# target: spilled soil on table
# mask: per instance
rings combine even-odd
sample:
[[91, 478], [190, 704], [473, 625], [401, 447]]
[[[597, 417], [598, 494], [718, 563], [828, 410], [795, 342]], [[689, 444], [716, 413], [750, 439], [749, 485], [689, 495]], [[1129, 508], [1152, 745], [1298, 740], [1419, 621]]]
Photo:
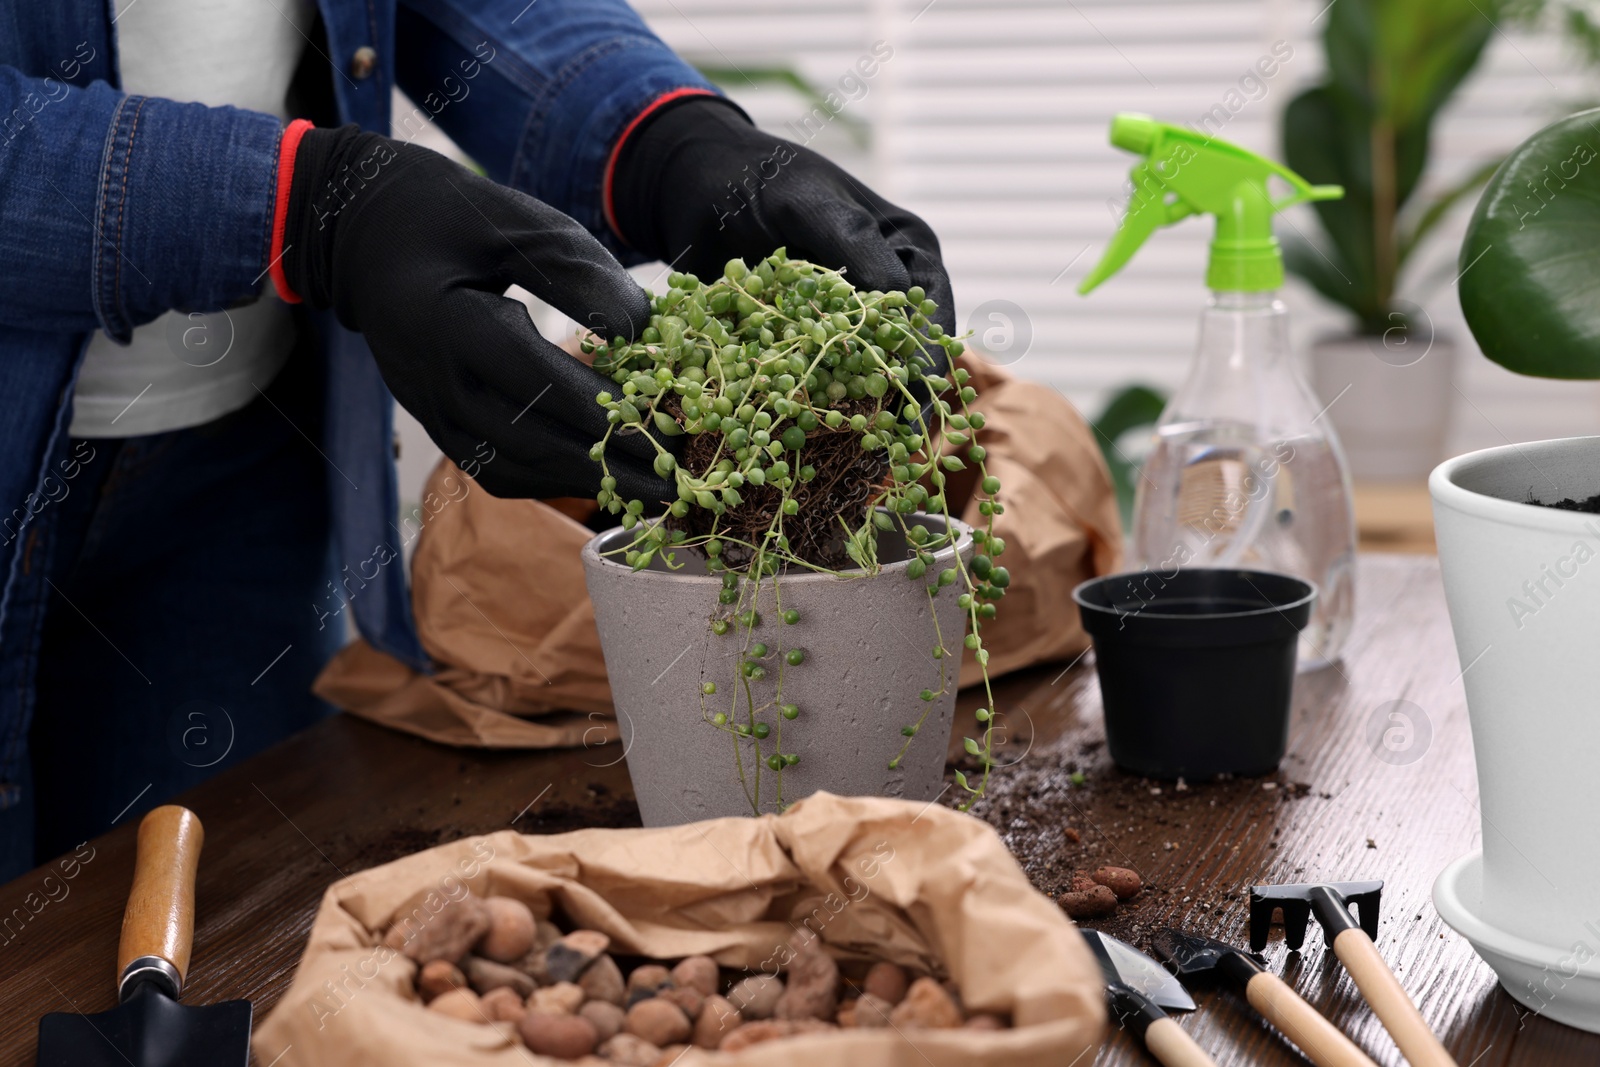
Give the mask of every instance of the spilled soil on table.
[[[1224, 916], [1235, 911], [1241, 924], [1247, 914], [1249, 882], [1202, 892], [1183, 883], [1199, 862], [1210, 864], [1235, 845], [1225, 838], [1206, 840], [1220, 820], [1215, 809], [1261, 808], [1264, 813], [1314, 794], [1311, 786], [1292, 780], [1284, 770], [1265, 778], [1224, 778], [1194, 783], [1150, 780], [1119, 770], [1109, 761], [1099, 723], [1072, 731], [1046, 746], [1033, 746], [1021, 760], [992, 774], [986, 795], [971, 811], [995, 828], [1037, 889], [1054, 899], [1070, 888], [1074, 873], [1089, 874], [1102, 865], [1137, 871], [1145, 887], [1106, 917], [1079, 921], [1081, 926], [1102, 931], [1146, 950], [1153, 933], [1172, 922], [1174, 914]], [[951, 774], [943, 802], [955, 807], [964, 796]], [[1265, 881], [1266, 870], [1251, 872], [1253, 881]], [[1275, 829], [1268, 850], [1277, 848]]]
[[[387, 863], [405, 856], [460, 839], [510, 829], [523, 833], [551, 834], [589, 828], [628, 828], [641, 826], [637, 805], [629, 794], [620, 796], [601, 782], [589, 782], [585, 788], [591, 802], [575, 804], [548, 799], [531, 806], [508, 825], [499, 811], [480, 822], [450, 815], [461, 806], [459, 796], [452, 798], [449, 812], [420, 805], [409, 822], [363, 834], [351, 834], [334, 844], [333, 853], [340, 857], [340, 866], [346, 874]], [[436, 825], [425, 825], [430, 821], [443, 819]]]

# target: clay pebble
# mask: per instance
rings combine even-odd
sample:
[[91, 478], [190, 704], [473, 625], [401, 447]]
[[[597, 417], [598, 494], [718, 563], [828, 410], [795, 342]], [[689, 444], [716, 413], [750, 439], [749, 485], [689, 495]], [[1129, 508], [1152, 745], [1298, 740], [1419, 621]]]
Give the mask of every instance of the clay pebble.
[[714, 994], [706, 998], [701, 1010], [695, 1021], [691, 1037], [691, 1044], [704, 1049], [717, 1049], [726, 1035], [741, 1025], [744, 1020], [741, 1012], [731, 1001], [719, 995]]
[[661, 1054], [661, 1048], [634, 1034], [623, 1032], [614, 1036], [602, 1044], [598, 1050], [601, 1056], [612, 1064], [621, 1067], [654, 1067]]
[[1143, 882], [1138, 873], [1130, 869], [1111, 866], [1102, 866], [1093, 871], [1092, 878], [1095, 883], [1110, 889], [1119, 900], [1128, 900], [1137, 894], [1143, 887]]
[[738, 1008], [745, 1019], [754, 1021], [771, 1018], [784, 991], [783, 981], [771, 975], [761, 974], [744, 978], [733, 986], [727, 997]]
[[482, 1009], [478, 995], [468, 988], [459, 988], [447, 991], [434, 998], [428, 1005], [428, 1009], [467, 1022], [488, 1022]]
[[452, 989], [467, 987], [467, 981], [459, 967], [447, 960], [435, 960], [422, 965], [417, 980], [417, 988], [424, 1001], [428, 1001]]
[[807, 928], [800, 928], [791, 936], [789, 944], [794, 956], [789, 963], [785, 988], [777, 1003], [774, 1014], [779, 1019], [831, 1019], [836, 1011], [839, 980], [837, 964], [823, 946], [821, 940]]
[[507, 897], [488, 897], [484, 902], [490, 918], [490, 927], [474, 948], [478, 955], [498, 963], [509, 964], [519, 962], [532, 948], [537, 930], [537, 924], [532, 910], [521, 901]]
[[620, 1006], [625, 1003], [626, 995], [625, 980], [620, 968], [609, 954], [601, 954], [585, 969], [578, 980], [578, 984], [589, 1000], [601, 1001]]
[[460, 960], [489, 929], [492, 920], [483, 900], [469, 894], [452, 901], [435, 891], [415, 896], [402, 906], [385, 937], [384, 944], [423, 964], [440, 959], [454, 963]]
[[1092, 890], [1069, 891], [1060, 895], [1058, 902], [1068, 916], [1076, 920], [1101, 918], [1112, 913], [1117, 905], [1117, 898], [1113, 891], [1106, 887], [1096, 884]]
[[641, 1001], [628, 1009], [624, 1023], [624, 1031], [639, 1037], [658, 1047], [687, 1041], [692, 1033], [691, 1019], [675, 1004], [661, 996]]
[[590, 1000], [579, 1007], [578, 1014], [587, 1019], [594, 1025], [599, 1037], [599, 1041], [603, 1042], [622, 1031], [625, 1013], [620, 1006], [604, 1001]]
[[536, 984], [532, 978], [518, 968], [469, 954], [461, 960], [460, 967], [469, 985], [481, 995], [502, 987], [512, 988], [524, 999], [534, 991]]
[[873, 964], [866, 974], [861, 987], [864, 993], [871, 994], [893, 1005], [898, 1004], [905, 996], [909, 983], [909, 977], [903, 968], [891, 962], [881, 961]]
[[951, 1029], [960, 1027], [964, 1022], [962, 1013], [956, 1002], [939, 982], [930, 977], [921, 977], [910, 984], [905, 999], [891, 1011], [890, 1021], [893, 1026], [904, 1029]]
[[519, 1022], [518, 1029], [525, 1045], [536, 1054], [567, 1060], [575, 1060], [594, 1051], [598, 1042], [598, 1035], [592, 1023], [581, 1016], [530, 1011]]

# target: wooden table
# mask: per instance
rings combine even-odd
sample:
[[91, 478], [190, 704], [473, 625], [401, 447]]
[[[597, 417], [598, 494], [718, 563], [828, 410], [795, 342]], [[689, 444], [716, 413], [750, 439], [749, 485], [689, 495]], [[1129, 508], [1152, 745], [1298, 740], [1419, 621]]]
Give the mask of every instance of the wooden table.
[[[1424, 557], [1371, 556], [1361, 559], [1358, 623], [1341, 667], [1300, 678], [1290, 753], [1274, 779], [1158, 787], [1115, 771], [1105, 755], [1094, 672], [1084, 665], [1030, 671], [1000, 687], [1008, 729], [1005, 769], [981, 813], [998, 827], [1042, 890], [1055, 893], [1074, 870], [1109, 862], [1138, 868], [1151, 888], [1102, 925], [1136, 940], [1168, 921], [1241, 940], [1246, 916], [1244, 891], [1252, 882], [1381, 877], [1386, 880], [1380, 947], [1463, 1067], [1600, 1063], [1600, 1038], [1526, 1014], [1502, 990], [1465, 941], [1441, 923], [1429, 902], [1432, 880], [1445, 864], [1479, 843], [1476, 787], [1463, 696], [1435, 561]], [[323, 889], [340, 876], [458, 836], [501, 829], [544, 832], [636, 821], [625, 767], [609, 749], [514, 754], [454, 751], [339, 716], [224, 774], [184, 797], [208, 828], [189, 999], [198, 1003], [247, 996], [263, 1016], [286, 989]], [[132, 867], [132, 820], [92, 843], [94, 857], [47, 899], [44, 868], [0, 888], [0, 919], [14, 917], [0, 938], [0, 1065], [33, 1064], [37, 1018], [46, 1011], [111, 1007], [116, 938]], [[1266, 952], [1272, 965], [1385, 1066], [1402, 1060], [1313, 929], [1298, 957], [1276, 940]], [[1305, 1063], [1229, 994], [1207, 990], [1183, 1024], [1223, 1065]], [[1405, 765], [1378, 759], [1367, 738], [1369, 717], [1395, 699], [1409, 700], [1424, 712], [1433, 735], [1418, 759]], [[1150, 1063], [1123, 1033], [1109, 1034], [1097, 1065]]]

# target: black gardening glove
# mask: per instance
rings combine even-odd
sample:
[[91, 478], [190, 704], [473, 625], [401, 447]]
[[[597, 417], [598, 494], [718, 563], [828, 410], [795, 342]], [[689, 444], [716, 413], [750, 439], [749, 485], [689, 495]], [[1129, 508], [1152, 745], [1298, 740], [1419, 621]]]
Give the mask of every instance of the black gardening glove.
[[[655, 112], [623, 144], [613, 174], [612, 209], [620, 237], [634, 248], [708, 280], [720, 276], [725, 262], [736, 257], [753, 264], [784, 245], [789, 255], [847, 272], [846, 277], [857, 289], [904, 290], [919, 284], [939, 307], [933, 320], [951, 334], [955, 327], [952, 293], [935, 235], [919, 217], [882, 199], [828, 160], [809, 149], [758, 130], [732, 104], [715, 97], [689, 97]], [[944, 349], [930, 344], [929, 351], [945, 370]]]
[[[494, 495], [524, 497], [590, 496], [600, 488], [601, 469], [588, 452], [607, 430], [606, 414], [594, 398], [614, 384], [538, 334], [522, 304], [501, 294], [515, 282], [599, 334], [633, 339], [647, 325], [652, 310], [642, 291], [614, 258], [577, 222], [546, 204], [474, 174], [433, 151], [348, 127], [306, 132], [295, 155], [282, 263], [290, 287], [315, 307], [332, 307], [343, 325], [364, 334], [391, 393], [420, 421], [436, 444]], [[620, 435], [605, 453], [623, 499], [671, 500], [676, 492], [651, 469], [656, 453], [639, 435]]]

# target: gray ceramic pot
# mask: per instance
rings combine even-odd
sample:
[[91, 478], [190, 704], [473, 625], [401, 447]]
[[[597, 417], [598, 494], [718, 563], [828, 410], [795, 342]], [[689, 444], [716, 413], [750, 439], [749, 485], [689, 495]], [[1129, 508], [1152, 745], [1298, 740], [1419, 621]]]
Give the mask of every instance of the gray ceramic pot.
[[[772, 752], [782, 726], [782, 752], [798, 755], [799, 763], [781, 772], [782, 801], [790, 804], [816, 791], [933, 800], [941, 789], [964, 631], [958, 583], [936, 596], [937, 628], [950, 655], [935, 661], [935, 617], [926, 590], [930, 578], [953, 560], [956, 550], [969, 560], [974, 545], [967, 526], [957, 523], [963, 533], [958, 545], [944, 549], [926, 577], [908, 578], [905, 545], [899, 534], [880, 534], [878, 575], [841, 578], [801, 571], [778, 579], [782, 608], [801, 612], [797, 624], [784, 625], [765, 582], [753, 639], [778, 652], [803, 649], [804, 663], [783, 669], [783, 700], [802, 709], [794, 721], [783, 720], [771, 707], [757, 717], [773, 731], [760, 746], [762, 760]], [[704, 717], [732, 709], [742, 630], [714, 635], [711, 622], [736, 609], [718, 605], [720, 581], [687, 552], [680, 552], [681, 572], [654, 567], [635, 573], [617, 556], [603, 554], [628, 545], [632, 535], [618, 528], [588, 542], [582, 556], [631, 777], [645, 826], [673, 825], [713, 817], [778, 811], [777, 774], [757, 759], [755, 738], [736, 740]], [[773, 699], [779, 657], [772, 657], [767, 678], [752, 684], [758, 706]], [[896, 770], [887, 766], [905, 741], [900, 730], [927, 711], [927, 717]], [[923, 689], [939, 690], [941, 661], [949, 675], [948, 692], [930, 705], [919, 698]], [[918, 515], [917, 519], [937, 532], [944, 520]], [[716, 683], [717, 694], [701, 698], [705, 682]], [[747, 722], [742, 700], [736, 722]]]

